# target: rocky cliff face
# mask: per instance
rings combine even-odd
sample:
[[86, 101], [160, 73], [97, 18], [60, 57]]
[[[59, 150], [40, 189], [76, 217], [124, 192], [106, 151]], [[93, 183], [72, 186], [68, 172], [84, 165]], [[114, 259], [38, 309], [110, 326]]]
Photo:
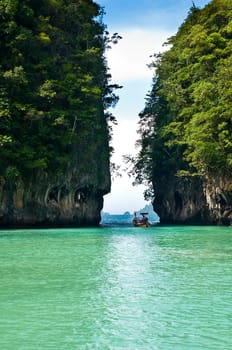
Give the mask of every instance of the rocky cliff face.
[[227, 225], [232, 225], [232, 179], [228, 177], [222, 177], [217, 176], [213, 177], [204, 179], [203, 186], [205, 201], [206, 202], [209, 214], [209, 220], [208, 218], [209, 223]]
[[48, 226], [52, 227], [67, 226], [96, 226], [100, 221], [100, 212], [103, 206], [103, 195], [110, 191], [110, 180], [109, 165], [106, 158], [104, 162], [93, 159], [89, 163], [89, 167], [84, 166], [80, 167], [80, 163], [72, 166], [63, 174], [53, 174], [52, 176], [40, 171], [29, 179], [24, 180], [20, 177], [15, 181], [9, 181], [2, 177], [0, 179], [0, 227], [33, 227]]
[[163, 177], [160, 179], [159, 184], [155, 186], [155, 192], [154, 209], [160, 217], [160, 222], [164, 224], [221, 224], [228, 225], [232, 224], [232, 181], [228, 178], [207, 178], [203, 179], [199, 177], [184, 177], [170, 176], [169, 178]]

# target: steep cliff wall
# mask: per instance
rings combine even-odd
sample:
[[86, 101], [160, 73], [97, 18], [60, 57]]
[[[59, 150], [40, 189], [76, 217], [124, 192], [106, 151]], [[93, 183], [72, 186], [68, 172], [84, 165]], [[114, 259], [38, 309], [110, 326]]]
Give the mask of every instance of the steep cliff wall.
[[103, 206], [103, 195], [109, 192], [110, 188], [110, 179], [109, 168], [101, 168], [101, 179], [97, 175], [97, 168], [98, 164], [96, 162], [96, 168], [92, 167], [92, 171], [84, 174], [79, 172], [78, 168], [70, 168], [64, 175], [56, 175], [50, 176], [44, 172], [39, 172], [29, 180], [24, 180], [20, 177], [14, 182], [7, 180], [2, 177], [0, 179], [0, 227], [19, 227], [32, 226], [34, 227], [47, 226], [57, 227], [62, 226], [87, 226], [97, 225], [100, 221], [100, 212]]
[[204, 188], [205, 201], [207, 205], [209, 212], [209, 217], [208, 221], [211, 223], [217, 224], [232, 225], [232, 179], [226, 176], [222, 177], [218, 176], [209, 177], [204, 180], [204, 185], [203, 190]]
[[187, 177], [170, 176], [169, 178], [165, 177], [161, 178], [159, 183], [155, 187], [155, 199], [153, 205], [155, 211], [159, 214], [161, 223], [166, 224], [223, 224], [228, 225], [232, 224], [232, 194], [231, 181], [227, 178], [211, 178], [203, 179], [195, 176]]
[[11, 226], [69, 226], [94, 225], [98, 224], [103, 203], [103, 195], [110, 191], [109, 157], [110, 153], [109, 141], [111, 128], [108, 122], [115, 120], [108, 109], [116, 103], [118, 99], [114, 92], [118, 85], [112, 84], [105, 54], [111, 43], [116, 43], [120, 37], [116, 34], [110, 37], [102, 20], [102, 8], [92, 0], [58, 1], [37, 1], [15, 0], [8, 6], [0, 6], [0, 35], [1, 39], [0, 52], [0, 227]]
[[100, 212], [103, 206], [103, 195], [110, 191], [111, 182], [109, 166], [109, 156], [108, 133], [106, 121], [102, 121], [98, 126], [97, 132], [92, 129], [86, 134], [86, 138], [74, 143], [70, 149], [70, 160], [66, 166], [66, 170], [59, 169], [55, 171], [34, 170], [29, 176], [18, 176], [13, 179], [7, 179], [2, 176], [0, 178], [0, 227], [33, 227], [48, 226], [52, 227], [67, 226], [95, 226], [99, 224], [100, 220]]
[[[162, 53], [155, 54], [151, 65], [154, 69], [152, 89], [147, 96], [144, 109], [140, 114], [138, 143], [141, 147], [138, 154], [134, 159], [135, 166], [133, 172], [136, 176], [136, 182], [150, 185], [146, 195], [155, 192], [154, 207], [160, 216], [163, 223], [223, 224], [231, 224], [232, 188], [232, 127], [231, 118], [232, 102], [231, 98], [232, 78], [231, 20], [232, 16], [232, 1], [224, 1], [212, 0], [202, 9], [192, 6], [186, 19], [182, 24], [175, 35], [168, 39], [169, 48]], [[201, 179], [195, 174], [201, 174]]]

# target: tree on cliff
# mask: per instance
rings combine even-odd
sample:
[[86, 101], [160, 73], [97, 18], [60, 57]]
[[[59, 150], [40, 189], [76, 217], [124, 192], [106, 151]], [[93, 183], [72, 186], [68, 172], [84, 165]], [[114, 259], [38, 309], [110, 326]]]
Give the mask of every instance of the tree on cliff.
[[[38, 168], [53, 172], [59, 170], [63, 170], [69, 161], [73, 144], [80, 145], [88, 154], [89, 144], [88, 139], [97, 144], [98, 139], [106, 139], [104, 152], [109, 153], [108, 141], [109, 133], [106, 120], [114, 117], [106, 110], [118, 100], [113, 91], [116, 85], [111, 85], [104, 52], [109, 43], [110, 39], [102, 20], [102, 10], [97, 4], [90, 0], [44, 0], [38, 1], [16, 0], [0, 0], [0, 160], [0, 175], [11, 177], [28, 174]], [[112, 40], [117, 40], [117, 34]]]
[[139, 184], [145, 180], [151, 185], [158, 186], [160, 175], [177, 174], [184, 174], [205, 176], [215, 174], [224, 176], [231, 175], [232, 167], [232, 97], [232, 4], [231, 0], [214, 0], [203, 9], [198, 9], [195, 5], [191, 8], [187, 18], [178, 31], [176, 35], [170, 38], [166, 44], [171, 46], [165, 53], [154, 55], [155, 59], [151, 66], [155, 69], [152, 89], [148, 95], [145, 107], [140, 115], [139, 128], [140, 138], [138, 142], [141, 148], [134, 162], [133, 172]]

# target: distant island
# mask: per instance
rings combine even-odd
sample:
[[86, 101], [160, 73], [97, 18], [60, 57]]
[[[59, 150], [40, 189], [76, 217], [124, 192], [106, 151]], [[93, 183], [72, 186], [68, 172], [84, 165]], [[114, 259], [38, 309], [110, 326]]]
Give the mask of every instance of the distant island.
[[[113, 214], [102, 211], [101, 214], [101, 224], [116, 225], [127, 225], [132, 223], [132, 220], [134, 216], [134, 213], [129, 213], [131, 212], [127, 211], [122, 214]], [[145, 207], [136, 211], [138, 217], [140, 213], [144, 212], [148, 213], [149, 221], [149, 222], [154, 223], [158, 223], [159, 221], [159, 216], [153, 210], [152, 204], [147, 204]]]

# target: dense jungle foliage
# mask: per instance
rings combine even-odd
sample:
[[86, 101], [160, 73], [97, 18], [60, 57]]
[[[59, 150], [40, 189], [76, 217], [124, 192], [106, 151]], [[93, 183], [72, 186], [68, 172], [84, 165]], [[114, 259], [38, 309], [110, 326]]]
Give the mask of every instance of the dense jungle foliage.
[[193, 5], [189, 12], [188, 17], [179, 29], [176, 35], [167, 40], [168, 50], [163, 53], [154, 55], [155, 59], [151, 65], [155, 71], [152, 88], [147, 98], [144, 110], [140, 114], [139, 128], [140, 138], [138, 144], [142, 147], [134, 163], [134, 173], [138, 183], [146, 181], [150, 184], [157, 185], [160, 176], [164, 174], [191, 175], [199, 175], [204, 176], [216, 174], [226, 175], [231, 174], [232, 168], [232, 0], [213, 0], [202, 10]]
[[0, 0], [0, 154], [0, 174], [10, 178], [14, 177], [20, 174], [24, 175], [30, 174], [38, 168], [53, 172], [64, 168], [70, 160], [71, 149], [74, 143], [80, 144], [92, 142], [93, 135], [107, 139], [105, 152], [109, 152], [107, 145], [109, 134], [109, 129], [106, 125], [106, 120], [114, 119], [107, 109], [118, 100], [113, 91], [117, 86], [110, 84], [110, 78], [104, 53], [106, 48], [113, 42], [117, 41], [117, 34], [110, 38], [102, 19], [103, 10], [96, 3], [90, 0]]

